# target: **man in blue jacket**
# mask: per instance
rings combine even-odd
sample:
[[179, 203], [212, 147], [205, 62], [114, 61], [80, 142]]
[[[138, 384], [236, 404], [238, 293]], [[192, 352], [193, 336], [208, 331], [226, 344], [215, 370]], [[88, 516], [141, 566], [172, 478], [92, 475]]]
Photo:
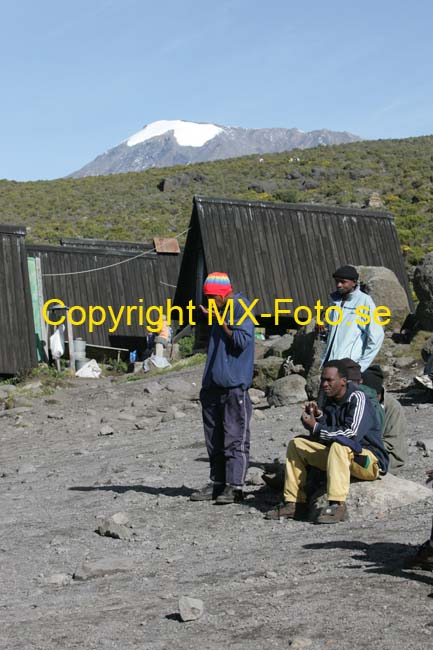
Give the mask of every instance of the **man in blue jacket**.
[[[190, 498], [194, 501], [213, 500], [219, 505], [237, 502], [243, 498], [242, 489], [249, 463], [251, 403], [248, 392], [252, 382], [254, 358], [254, 324], [245, 308], [250, 306], [250, 302], [240, 293], [234, 294], [229, 278], [226, 273], [214, 272], [207, 277], [203, 289], [203, 294], [213, 301], [220, 312], [232, 304], [232, 320], [229, 309], [221, 324], [213, 318], [200, 398], [201, 402], [205, 439], [210, 465], [210, 483], [204, 488], [192, 494]], [[208, 309], [202, 307], [203, 313], [208, 314]]]
[[371, 402], [367, 396], [359, 390], [356, 384], [347, 381], [348, 371], [347, 366], [340, 360], [333, 360], [326, 363], [322, 370], [321, 385], [325, 399], [321, 410], [314, 401], [305, 405], [301, 418], [303, 425], [309, 432], [309, 436], [296, 437], [289, 442], [286, 461], [283, 503], [267, 513], [266, 519], [278, 519], [282, 517], [290, 519], [299, 519], [307, 514], [306, 495], [304, 489], [307, 477], [307, 467], [314, 467], [327, 472], [327, 495], [329, 504], [321, 512], [315, 523], [332, 524], [345, 520], [347, 516], [346, 501], [349, 492], [351, 475], [361, 480], [374, 480], [387, 471], [389, 459], [382, 440], [380, 425]]
[[[331, 359], [349, 358], [358, 363], [363, 373], [372, 364], [381, 347], [384, 337], [383, 327], [375, 322], [373, 315], [376, 305], [369, 295], [361, 291], [358, 285], [358, 273], [355, 267], [346, 265], [337, 269], [333, 274], [336, 284], [336, 291], [332, 293], [330, 307], [336, 308], [331, 312], [334, 324], [328, 326], [328, 335], [326, 348], [322, 360], [322, 365]], [[319, 328], [325, 330], [325, 325]], [[371, 319], [367, 322], [367, 316]]]

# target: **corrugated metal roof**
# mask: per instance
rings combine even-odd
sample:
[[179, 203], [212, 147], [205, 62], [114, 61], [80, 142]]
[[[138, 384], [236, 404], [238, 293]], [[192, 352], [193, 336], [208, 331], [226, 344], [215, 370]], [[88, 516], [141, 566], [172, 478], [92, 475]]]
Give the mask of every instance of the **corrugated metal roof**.
[[[319, 297], [326, 306], [330, 291], [334, 289], [332, 274], [341, 264], [384, 266], [393, 270], [410, 298], [407, 276], [392, 215], [386, 212], [350, 209], [321, 205], [260, 202], [199, 197], [194, 197], [194, 204], [176, 296], [176, 304], [184, 306], [191, 298], [196, 304], [202, 289], [197, 284], [207, 272], [223, 271], [228, 273], [236, 290], [240, 290], [250, 299], [258, 298], [261, 313], [274, 311], [274, 299], [293, 298], [293, 308], [302, 305], [313, 307]], [[201, 255], [203, 270], [199, 269]]]

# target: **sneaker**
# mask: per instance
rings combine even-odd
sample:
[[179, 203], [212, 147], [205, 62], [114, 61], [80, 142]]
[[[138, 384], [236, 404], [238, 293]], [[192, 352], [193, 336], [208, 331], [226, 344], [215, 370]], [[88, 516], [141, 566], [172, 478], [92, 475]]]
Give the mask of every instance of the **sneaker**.
[[190, 496], [190, 501], [210, 501], [215, 500], [223, 491], [226, 485], [217, 483], [211, 482], [203, 488], [194, 492]]
[[347, 508], [345, 502], [338, 503], [334, 503], [327, 506], [322, 509], [315, 522], [317, 524], [333, 524], [338, 523], [344, 521], [348, 518]]
[[235, 503], [240, 502], [243, 498], [243, 493], [241, 488], [236, 486], [226, 485], [224, 489], [216, 499], [215, 502], [218, 505], [222, 505]]
[[415, 556], [408, 559], [405, 563], [405, 568], [417, 568], [429, 570], [433, 570], [433, 548], [430, 544], [430, 540], [428, 540], [421, 546], [420, 546]]
[[279, 520], [280, 518], [291, 519], [303, 519], [307, 516], [308, 512], [308, 505], [305, 503], [283, 502], [265, 514], [265, 519], [270, 520]]
[[424, 375], [420, 376], [415, 376], [414, 379], [415, 382], [428, 389], [433, 389], [433, 382], [429, 375]]

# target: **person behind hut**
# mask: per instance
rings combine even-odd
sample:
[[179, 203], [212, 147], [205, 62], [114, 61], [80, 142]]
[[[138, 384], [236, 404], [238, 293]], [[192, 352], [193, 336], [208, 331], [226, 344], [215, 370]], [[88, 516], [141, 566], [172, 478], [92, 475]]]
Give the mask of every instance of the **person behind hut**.
[[389, 459], [381, 437], [380, 425], [372, 404], [354, 382], [348, 382], [348, 371], [346, 365], [340, 360], [330, 360], [323, 366], [321, 378], [321, 386], [326, 398], [320, 410], [316, 402], [308, 402], [303, 409], [301, 420], [309, 435], [294, 438], [289, 442], [286, 459], [284, 488], [283, 497], [284, 501], [266, 514], [266, 519], [300, 519], [307, 515], [307, 501], [304, 488], [306, 483], [308, 467], [315, 467], [326, 472], [328, 505], [323, 508], [316, 520], [317, 524], [332, 524], [345, 520], [347, 516], [346, 500], [349, 492], [351, 475], [361, 480], [374, 480], [387, 472]]
[[[229, 300], [233, 300], [233, 322], [228, 322], [229, 316], [220, 325], [214, 316], [210, 332], [210, 339], [200, 396], [206, 445], [210, 464], [210, 483], [202, 489], [195, 492], [190, 497], [192, 501], [214, 500], [218, 504], [227, 504], [237, 502], [243, 498], [242, 490], [249, 462], [250, 436], [249, 426], [252, 408], [248, 390], [252, 382], [254, 358], [254, 323], [248, 315], [241, 324], [236, 324], [246, 313], [239, 300], [249, 307], [251, 303], [240, 293], [234, 293], [227, 273], [215, 272], [208, 275], [204, 283], [203, 294], [209, 299], [213, 299], [220, 312], [225, 308]], [[202, 312], [208, 315], [208, 310], [201, 305]]]
[[[322, 368], [329, 359], [349, 358], [359, 363], [362, 372], [371, 364], [379, 351], [384, 338], [383, 327], [375, 322], [373, 318], [373, 313], [376, 308], [375, 303], [369, 295], [361, 291], [358, 285], [359, 276], [355, 266], [345, 265], [336, 270], [333, 274], [336, 284], [336, 291], [331, 294], [330, 307], [338, 307], [342, 312], [342, 319], [339, 324], [317, 326], [316, 329], [322, 334], [327, 333], [327, 341], [322, 360]], [[334, 322], [339, 320], [339, 311], [333, 310], [329, 316]], [[368, 308], [369, 312], [362, 312], [362, 316], [356, 315], [355, 310], [360, 307]], [[365, 321], [364, 314], [370, 315], [370, 323], [363, 325], [355, 322]]]
[[164, 351], [167, 347], [170, 341], [171, 334], [169, 325], [168, 325], [166, 316], [163, 314], [161, 321], [161, 327], [158, 332], [155, 333], [154, 345], [155, 347], [155, 355], [159, 357], [164, 357]]

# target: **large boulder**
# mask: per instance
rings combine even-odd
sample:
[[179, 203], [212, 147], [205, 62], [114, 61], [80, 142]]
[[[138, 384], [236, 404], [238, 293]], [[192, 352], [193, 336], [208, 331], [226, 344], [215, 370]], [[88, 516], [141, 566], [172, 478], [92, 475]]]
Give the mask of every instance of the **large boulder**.
[[307, 400], [307, 395], [305, 389], [306, 380], [300, 375], [293, 374], [288, 376], [277, 379], [270, 388], [267, 398], [269, 405], [279, 407], [298, 403]]
[[279, 357], [270, 356], [263, 359], [256, 360], [254, 367], [254, 372], [252, 386], [266, 392], [269, 386], [284, 374], [283, 369], [283, 360]]
[[433, 251], [425, 256], [421, 264], [417, 266], [414, 273], [413, 282], [414, 289], [419, 301], [416, 313], [416, 317], [419, 322], [422, 329], [433, 330]]
[[286, 359], [290, 352], [294, 339], [294, 335], [290, 333], [287, 333], [273, 341], [271, 346], [266, 350], [265, 357], [273, 356], [282, 358]]
[[313, 322], [300, 328], [296, 333], [291, 350], [292, 361], [296, 364], [301, 364], [304, 368], [306, 372], [306, 391], [310, 399], [317, 398], [320, 386], [320, 377], [321, 373], [320, 368], [322, 358], [327, 344], [315, 333], [315, 320]]
[[356, 267], [360, 277], [360, 283], [364, 285], [377, 307], [381, 306], [385, 306], [389, 308], [391, 312], [391, 322], [385, 329], [390, 329], [400, 327], [403, 323], [410, 310], [407, 294], [397, 278], [394, 272], [389, 269], [384, 267], [368, 266], [358, 266]]
[[[432, 500], [433, 495], [430, 489], [423, 485], [389, 474], [376, 481], [355, 481], [351, 483], [347, 504], [350, 518], [363, 520], [372, 516], [382, 516], [394, 508], [409, 506], [420, 501]], [[322, 507], [327, 506], [326, 489], [326, 484], [323, 484], [312, 497], [310, 508], [310, 518], [314, 519]]]

